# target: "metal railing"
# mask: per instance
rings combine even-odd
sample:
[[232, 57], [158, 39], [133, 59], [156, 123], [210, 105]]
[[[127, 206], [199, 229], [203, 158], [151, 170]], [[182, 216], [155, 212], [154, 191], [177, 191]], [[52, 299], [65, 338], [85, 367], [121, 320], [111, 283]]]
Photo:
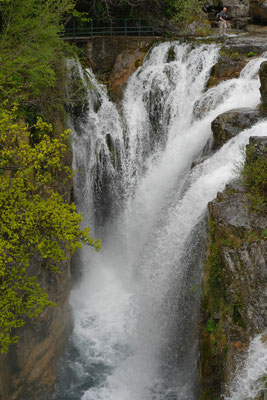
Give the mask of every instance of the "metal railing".
[[79, 40], [91, 37], [98, 36], [154, 36], [155, 32], [154, 21], [149, 21], [141, 19], [117, 19], [112, 21], [98, 20], [92, 20], [84, 25], [79, 25], [74, 19], [72, 25], [73, 26], [68, 26], [62, 34], [62, 38], [66, 40]]

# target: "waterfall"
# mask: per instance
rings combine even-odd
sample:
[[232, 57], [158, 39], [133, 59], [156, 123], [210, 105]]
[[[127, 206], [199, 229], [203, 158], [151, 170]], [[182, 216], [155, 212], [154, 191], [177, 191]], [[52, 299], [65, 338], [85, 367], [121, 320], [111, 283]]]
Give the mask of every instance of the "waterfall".
[[[72, 290], [71, 303], [74, 313], [74, 330], [68, 351], [60, 367], [56, 399], [73, 400], [192, 400], [198, 399], [198, 318], [201, 294], [201, 265], [205, 244], [205, 217], [207, 205], [228, 182], [238, 176], [237, 164], [242, 162], [243, 154], [240, 147], [246, 144], [251, 135], [263, 136], [266, 131], [267, 123], [261, 122], [234, 138], [213, 155], [209, 149], [211, 137], [210, 122], [220, 113], [240, 106], [255, 107], [260, 101], [258, 71], [262, 59], [252, 60], [244, 69], [239, 78], [223, 82], [215, 88], [205, 90], [211, 67], [216, 63], [219, 52], [217, 45], [195, 45], [174, 42], [159, 44], [149, 52], [143, 65], [132, 75], [126, 88], [120, 114], [109, 98], [105, 88], [98, 84], [90, 71], [86, 74], [76, 65], [77, 73], [84, 82], [89, 81], [86, 115], [73, 120], [73, 152], [75, 176], [75, 194], [77, 205], [94, 234], [101, 235], [104, 249], [98, 254], [84, 248], [79, 259], [83, 271], [81, 282]], [[202, 161], [191, 170], [191, 164], [196, 158]], [[202, 160], [204, 153], [210, 157]]]
[[230, 388], [230, 396], [225, 398], [225, 400], [252, 400], [261, 394], [265, 390], [265, 385], [267, 373], [267, 342], [266, 344], [267, 337], [266, 333], [256, 336], [251, 342], [245, 359], [238, 370]]

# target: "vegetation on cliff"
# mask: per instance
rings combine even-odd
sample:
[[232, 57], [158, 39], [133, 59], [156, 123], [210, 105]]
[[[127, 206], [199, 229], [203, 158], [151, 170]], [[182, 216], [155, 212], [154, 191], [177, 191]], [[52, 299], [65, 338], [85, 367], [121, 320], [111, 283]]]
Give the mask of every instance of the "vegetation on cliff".
[[244, 184], [247, 189], [248, 195], [250, 202], [251, 209], [257, 212], [261, 212], [266, 211], [267, 203], [267, 169], [266, 154], [257, 155], [256, 147], [252, 145], [247, 147], [246, 156], [246, 161], [242, 172], [243, 180]]
[[204, 2], [203, 0], [83, 0], [78, 2], [78, 7], [79, 9], [88, 11], [89, 15], [103, 18], [124, 17], [153, 18], [165, 18], [180, 26], [185, 26], [197, 19], [203, 14], [202, 9]]
[[205, 268], [204, 291], [204, 328], [202, 332], [202, 351], [201, 364], [202, 400], [209, 400], [220, 399], [223, 392], [236, 367], [236, 356], [247, 349], [249, 337], [259, 333], [265, 328], [264, 319], [265, 312], [263, 299], [265, 283], [265, 277], [264, 257], [266, 250], [266, 183], [267, 179], [266, 162], [266, 139], [255, 138], [255, 143], [251, 137], [250, 144], [247, 148], [245, 164], [242, 169], [242, 175], [240, 182], [227, 186], [224, 192], [218, 194], [217, 199], [209, 204], [210, 227], [209, 232], [209, 246]]
[[[69, 152], [68, 141], [69, 130], [62, 133], [64, 124], [64, 82], [66, 78], [65, 60], [72, 50], [63, 43], [59, 36], [64, 21], [74, 9], [75, 2], [68, 0], [49, 0], [44, 2], [39, 0], [0, 0], [0, 18], [1, 22], [0, 41], [0, 225], [0, 344], [1, 352], [6, 352], [10, 344], [16, 342], [18, 338], [14, 333], [14, 328], [23, 326], [29, 318], [34, 318], [47, 306], [52, 304], [38, 282], [43, 270], [50, 269], [51, 273], [59, 272], [58, 263], [68, 258], [70, 254], [84, 243], [100, 249], [100, 242], [89, 237], [89, 229], [80, 229], [81, 216], [77, 214], [74, 204], [69, 204], [63, 190], [64, 185], [70, 181], [71, 175], [66, 156]], [[55, 129], [49, 124], [42, 121], [42, 116], [54, 124]]]

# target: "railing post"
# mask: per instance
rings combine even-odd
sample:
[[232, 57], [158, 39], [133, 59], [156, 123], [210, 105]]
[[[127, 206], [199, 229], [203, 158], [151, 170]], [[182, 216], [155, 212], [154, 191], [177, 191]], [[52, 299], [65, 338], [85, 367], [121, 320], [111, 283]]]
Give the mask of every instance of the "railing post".
[[91, 38], [93, 37], [93, 19], [91, 19], [90, 24]]
[[125, 37], [127, 34], [127, 21], [125, 18], [124, 22], [125, 28]]
[[154, 18], [153, 21], [153, 25], [152, 23], [153, 29], [153, 36], [155, 36], [155, 31], [154, 22]]
[[111, 37], [112, 35], [112, 19], [110, 24], [111, 32]]
[[140, 36], [141, 22], [140, 18], [138, 22], [139, 22], [139, 36]]

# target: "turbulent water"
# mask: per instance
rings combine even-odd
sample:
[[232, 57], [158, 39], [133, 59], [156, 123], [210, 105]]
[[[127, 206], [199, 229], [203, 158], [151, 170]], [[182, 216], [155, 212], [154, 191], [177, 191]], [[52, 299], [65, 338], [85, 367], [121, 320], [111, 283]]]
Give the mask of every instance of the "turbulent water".
[[[76, 64], [77, 73], [84, 82], [89, 82], [87, 103], [83, 115], [73, 120], [73, 144], [74, 170], [78, 170], [75, 179], [75, 196], [79, 210], [83, 212], [86, 224], [92, 227], [92, 233], [102, 237], [103, 249], [99, 254], [84, 248], [76, 263], [76, 268], [81, 268], [82, 278], [72, 292], [71, 302], [74, 312], [74, 330], [67, 353], [59, 367], [59, 376], [55, 400], [198, 400], [198, 315], [200, 304], [201, 266], [205, 236], [205, 216], [207, 205], [226, 184], [238, 175], [237, 164], [242, 163], [243, 155], [240, 147], [245, 145], [251, 135], [260, 136], [266, 134], [267, 122], [261, 122], [230, 141], [213, 155], [210, 150], [211, 134], [210, 123], [219, 113], [238, 107], [254, 107], [260, 102], [258, 70], [263, 59], [253, 60], [244, 69], [239, 78], [223, 82], [216, 87], [205, 91], [211, 67], [216, 63], [219, 50], [215, 45], [199, 45], [172, 43], [160, 44], [151, 50], [142, 66], [131, 77], [125, 92], [120, 114], [109, 98], [104, 87], [98, 84], [90, 71], [86, 74]], [[191, 163], [196, 160], [203, 160], [191, 170]]]
[[254, 399], [262, 393], [265, 387], [265, 381], [267, 374], [267, 333], [259, 335], [252, 340], [245, 359], [238, 370], [230, 388], [230, 396], [224, 399], [227, 400], [247, 400]]

